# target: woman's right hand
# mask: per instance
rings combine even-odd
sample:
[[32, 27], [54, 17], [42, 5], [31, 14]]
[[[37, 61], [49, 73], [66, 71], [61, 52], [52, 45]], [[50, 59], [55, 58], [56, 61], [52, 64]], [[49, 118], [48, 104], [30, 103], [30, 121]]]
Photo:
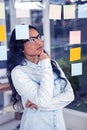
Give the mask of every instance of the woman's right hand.
[[40, 60], [47, 59], [45, 58], [50, 58], [50, 57], [47, 53], [46, 54], [43, 50], [39, 57]]
[[25, 104], [26, 108], [30, 108], [33, 109], [33, 108], [37, 110], [38, 108], [38, 106], [30, 101], [28, 99]]

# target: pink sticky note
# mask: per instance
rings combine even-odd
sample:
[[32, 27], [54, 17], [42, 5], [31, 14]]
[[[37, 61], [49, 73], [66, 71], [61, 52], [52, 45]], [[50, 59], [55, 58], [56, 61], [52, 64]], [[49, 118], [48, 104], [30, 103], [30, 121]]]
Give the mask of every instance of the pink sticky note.
[[80, 44], [81, 42], [81, 31], [70, 31], [69, 38], [69, 43], [72, 44]]

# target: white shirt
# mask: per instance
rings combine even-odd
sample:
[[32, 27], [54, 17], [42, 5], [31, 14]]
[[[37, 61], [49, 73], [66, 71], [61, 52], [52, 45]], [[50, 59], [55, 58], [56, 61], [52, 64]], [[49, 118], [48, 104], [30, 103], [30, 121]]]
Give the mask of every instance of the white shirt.
[[[26, 63], [23, 65], [19, 65], [13, 69], [11, 74], [13, 83], [17, 91], [20, 95], [22, 99], [22, 101], [24, 108], [24, 113], [22, 117], [21, 127], [20, 130], [65, 130], [65, 127], [62, 112], [62, 108], [69, 104], [74, 98], [74, 96], [72, 88], [68, 80], [66, 79], [67, 80], [67, 84], [64, 90], [64, 87], [65, 81], [62, 80], [58, 78], [58, 76], [54, 73], [53, 73], [50, 61], [51, 60], [47, 58], [47, 59], [42, 60], [37, 64], [35, 64], [31, 62], [26, 60]], [[34, 103], [38, 106], [38, 110], [31, 109], [27, 108], [25, 108], [25, 103], [27, 99]], [[63, 72], [59, 66], [60, 65], [57, 65], [59, 69], [61, 72], [61, 76], [65, 78], [66, 78]], [[36, 127], [35, 125], [37, 125], [37, 129]]]

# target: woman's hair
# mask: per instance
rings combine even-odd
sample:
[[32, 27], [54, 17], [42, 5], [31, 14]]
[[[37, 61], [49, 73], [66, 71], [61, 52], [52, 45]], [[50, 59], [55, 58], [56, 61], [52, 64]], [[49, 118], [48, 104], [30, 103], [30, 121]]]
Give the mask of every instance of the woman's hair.
[[[21, 98], [17, 92], [13, 84], [11, 76], [11, 72], [14, 67], [18, 65], [24, 65], [21, 63], [25, 62], [25, 56], [23, 52], [24, 48], [24, 44], [23, 40], [16, 40], [15, 30], [15, 28], [12, 32], [10, 39], [9, 48], [10, 51], [9, 52], [7, 63], [7, 74], [11, 89], [12, 89], [12, 99], [13, 105], [17, 103], [17, 101], [18, 103], [20, 99], [21, 101]], [[56, 64], [53, 60], [51, 60], [51, 64], [54, 72], [57, 74], [59, 78], [65, 81], [65, 87], [66, 85], [66, 79], [62, 78], [61, 75], [61, 74]], [[37, 30], [36, 28], [30, 25], [29, 24], [29, 29], [33, 29]]]

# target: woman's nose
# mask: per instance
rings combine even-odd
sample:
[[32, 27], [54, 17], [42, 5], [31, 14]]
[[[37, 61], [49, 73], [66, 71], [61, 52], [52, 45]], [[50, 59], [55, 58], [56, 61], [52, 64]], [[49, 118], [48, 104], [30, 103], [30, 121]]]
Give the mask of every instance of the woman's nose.
[[40, 39], [36, 39], [36, 43], [39, 44], [41, 44], [42, 46], [43, 42], [41, 38]]

